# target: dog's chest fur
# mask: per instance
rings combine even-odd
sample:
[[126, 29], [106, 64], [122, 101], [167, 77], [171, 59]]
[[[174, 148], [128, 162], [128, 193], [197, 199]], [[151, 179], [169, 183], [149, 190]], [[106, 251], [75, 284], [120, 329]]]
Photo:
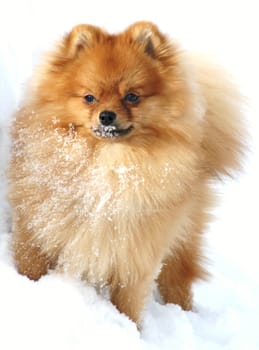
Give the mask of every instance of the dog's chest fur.
[[[181, 192], [182, 188], [181, 163], [174, 162], [169, 152], [162, 156], [145, 154], [118, 143], [110, 143], [97, 150], [93, 150], [86, 140], [72, 135], [63, 136], [58, 133], [49, 134], [41, 131], [37, 136], [22, 135], [21, 140], [30, 138], [30, 142], [24, 143], [20, 149], [20, 156], [24, 158], [21, 181], [23, 188], [28, 189], [33, 205], [29, 204], [30, 210], [28, 221], [28, 229], [32, 231], [35, 238], [48, 254], [52, 253], [59, 256], [58, 268], [64, 270], [68, 273], [82, 275], [93, 283], [105, 283], [111, 278], [110, 273], [116, 268], [119, 272], [126, 282], [133, 270], [145, 259], [147, 266], [152, 258], [152, 251], [156, 251], [156, 236], [167, 229], [167, 221], [168, 206], [172, 197], [177, 198], [177, 192]], [[145, 249], [140, 249], [141, 244], [145, 245]]]

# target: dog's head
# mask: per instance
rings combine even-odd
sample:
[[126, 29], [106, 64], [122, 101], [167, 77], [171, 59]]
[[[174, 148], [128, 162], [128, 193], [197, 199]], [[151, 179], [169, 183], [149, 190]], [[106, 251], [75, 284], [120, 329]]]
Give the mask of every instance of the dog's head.
[[63, 39], [55, 53], [51, 57], [47, 70], [42, 75], [38, 93], [44, 103], [54, 104], [57, 110], [61, 111], [59, 118], [63, 124], [71, 124], [82, 134], [104, 141], [117, 141], [150, 139], [152, 143], [152, 138], [169, 135], [172, 131], [180, 134], [179, 120], [184, 118], [190, 99], [190, 94], [182, 67], [179, 61], [179, 54], [177, 49], [166, 36], [162, 34], [154, 24], [147, 22], [139, 22], [131, 26], [123, 32], [117, 35], [111, 35], [97, 27], [90, 25], [78, 25]]

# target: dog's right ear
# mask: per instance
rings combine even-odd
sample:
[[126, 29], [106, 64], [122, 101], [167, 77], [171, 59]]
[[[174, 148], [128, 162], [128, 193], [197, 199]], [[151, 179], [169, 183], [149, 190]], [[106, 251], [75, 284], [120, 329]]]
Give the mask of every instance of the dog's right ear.
[[65, 50], [66, 58], [71, 59], [75, 58], [78, 54], [81, 51], [91, 47], [94, 43], [100, 41], [105, 35], [104, 31], [97, 27], [92, 25], [81, 24], [74, 27], [68, 35], [64, 38], [63, 46]]
[[128, 27], [125, 33], [131, 38], [133, 43], [138, 46], [148, 55], [151, 57], [159, 59], [163, 57], [170, 56], [172, 53], [170, 42], [167, 37], [161, 33], [156, 25], [151, 22], [144, 21], [140, 22], [137, 22]]

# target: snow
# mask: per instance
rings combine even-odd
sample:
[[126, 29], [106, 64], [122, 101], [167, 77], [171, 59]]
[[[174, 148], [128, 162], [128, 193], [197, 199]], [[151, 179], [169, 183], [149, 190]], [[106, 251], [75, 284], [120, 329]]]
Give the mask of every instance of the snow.
[[112, 138], [118, 136], [116, 133], [116, 127], [114, 126], [100, 126], [100, 127], [93, 130], [96, 134], [97, 136], [102, 137]]
[[119, 129], [114, 126], [104, 126], [102, 125], [97, 128], [94, 128], [93, 130], [96, 135], [100, 137], [109, 138], [113, 138], [125, 135], [129, 133], [132, 129], [132, 128], [130, 125], [128, 128], [124, 129]]
[[[258, 139], [259, 125], [258, 117], [259, 107], [258, 98], [259, 60], [258, 37], [257, 2], [250, 0], [209, 2], [204, 0], [163, 1], [163, 2], [131, 0], [126, 6], [124, 2], [95, 0], [91, 2], [81, 0], [67, 1], [50, 1], [9, 0], [9, 2], [0, 1], [0, 157], [0, 349], [58, 349], [62, 350], [101, 349], [196, 350], [259, 350], [259, 296], [258, 213], [259, 143]], [[187, 48], [204, 51], [217, 57], [235, 76], [247, 100], [246, 115], [251, 135], [250, 150], [244, 165], [244, 172], [233, 181], [228, 181], [223, 185], [218, 185], [219, 206], [215, 211], [215, 218], [206, 235], [207, 244], [205, 248], [209, 259], [208, 268], [212, 276], [209, 282], [203, 282], [194, 286], [195, 312], [185, 312], [176, 305], [163, 305], [155, 294], [146, 304], [142, 331], [138, 331], [134, 323], [118, 312], [105, 295], [99, 295], [95, 289], [77, 280], [71, 280], [54, 273], [44, 277], [39, 282], [33, 282], [16, 272], [9, 249], [10, 221], [6, 193], [5, 167], [8, 161], [8, 128], [11, 116], [18, 104], [24, 90], [24, 83], [31, 73], [33, 66], [38, 62], [40, 54], [73, 25], [82, 22], [103, 26], [112, 31], [121, 30], [131, 23], [141, 19], [151, 20], [157, 23], [163, 31], [168, 33]], [[127, 176], [128, 169], [118, 168], [118, 173], [123, 177]]]

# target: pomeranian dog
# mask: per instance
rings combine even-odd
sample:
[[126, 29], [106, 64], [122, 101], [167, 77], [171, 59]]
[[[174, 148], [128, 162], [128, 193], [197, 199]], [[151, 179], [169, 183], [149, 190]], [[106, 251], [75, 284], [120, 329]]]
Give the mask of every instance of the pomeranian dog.
[[209, 218], [208, 212], [213, 202], [213, 192], [209, 185], [211, 179], [230, 174], [239, 168], [243, 146], [242, 137], [243, 129], [240, 108], [241, 99], [237, 90], [223, 71], [207, 59], [182, 51], [152, 23], [140, 22], [132, 25], [123, 32], [115, 35], [91, 25], [77, 25], [63, 38], [57, 47], [37, 70], [20, 109], [14, 119], [12, 133], [12, 156], [9, 173], [10, 185], [9, 197], [13, 213], [12, 249], [18, 271], [35, 281], [52, 269], [82, 279], [98, 288], [109, 287], [111, 302], [140, 326], [143, 307], [155, 281], [165, 303], [178, 303], [185, 310], [192, 309], [192, 282], [206, 277], [202, 250], [202, 236]]

